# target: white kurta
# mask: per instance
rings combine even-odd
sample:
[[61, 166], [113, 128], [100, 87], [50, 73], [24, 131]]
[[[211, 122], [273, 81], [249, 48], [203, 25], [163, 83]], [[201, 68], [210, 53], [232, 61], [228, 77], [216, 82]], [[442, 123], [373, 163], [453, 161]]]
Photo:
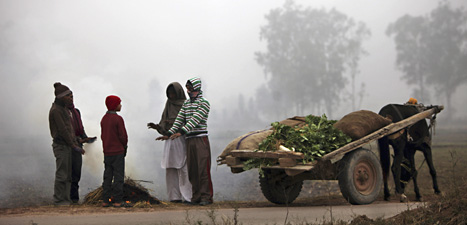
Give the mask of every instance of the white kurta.
[[185, 138], [186, 137], [182, 136], [173, 140], [169, 139], [165, 141], [164, 150], [161, 163], [161, 167], [165, 169], [170, 168], [180, 169], [181, 168], [186, 165], [186, 149]]
[[191, 201], [192, 193], [192, 187], [189, 181], [187, 168], [186, 161], [186, 151], [185, 136], [182, 136], [173, 140], [169, 139], [165, 141], [164, 150], [161, 165], [162, 168], [166, 169], [166, 180], [167, 190], [168, 196], [170, 201], [175, 200], [180, 200]]

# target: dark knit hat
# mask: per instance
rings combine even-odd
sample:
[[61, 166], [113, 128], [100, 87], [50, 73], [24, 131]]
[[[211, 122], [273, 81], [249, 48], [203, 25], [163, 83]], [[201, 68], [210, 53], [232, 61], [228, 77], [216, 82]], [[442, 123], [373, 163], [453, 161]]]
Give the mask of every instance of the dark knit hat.
[[56, 97], [57, 98], [61, 98], [71, 93], [72, 93], [70, 89], [66, 86], [61, 84], [62, 83], [58, 82], [54, 83], [54, 85], [55, 90], [54, 93]]
[[106, 105], [108, 110], [111, 111], [115, 111], [120, 103], [121, 103], [121, 99], [117, 96], [113, 95], [109, 95], [111, 96], [107, 96], [105, 102]]

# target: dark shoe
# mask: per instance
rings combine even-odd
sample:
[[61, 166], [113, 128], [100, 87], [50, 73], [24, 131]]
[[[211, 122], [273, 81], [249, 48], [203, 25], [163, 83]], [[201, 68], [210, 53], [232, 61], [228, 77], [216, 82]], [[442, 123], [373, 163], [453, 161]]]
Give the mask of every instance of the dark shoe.
[[199, 204], [187, 201], [184, 201], [183, 204], [188, 205], [197, 205]]
[[104, 202], [102, 203], [102, 207], [109, 207], [110, 205], [110, 203]]
[[202, 201], [198, 204], [201, 206], [204, 206], [212, 204], [212, 202], [206, 201]]
[[169, 202], [174, 203], [182, 203], [182, 200], [172, 200]]

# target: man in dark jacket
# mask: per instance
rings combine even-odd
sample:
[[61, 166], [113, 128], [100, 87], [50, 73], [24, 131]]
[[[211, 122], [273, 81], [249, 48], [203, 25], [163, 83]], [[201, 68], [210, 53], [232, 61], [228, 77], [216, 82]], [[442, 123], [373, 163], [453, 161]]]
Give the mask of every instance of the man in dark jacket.
[[[70, 196], [73, 203], [79, 203], [79, 182], [81, 177], [82, 163], [82, 154], [77, 151], [72, 151], [72, 164], [71, 185], [71, 189]], [[96, 137], [88, 137], [85, 131], [81, 118], [81, 114], [79, 109], [75, 108], [74, 104], [66, 105], [71, 112], [72, 116], [72, 123], [76, 140], [80, 148], [83, 148], [83, 143], [93, 143], [96, 139]]]
[[54, 201], [55, 205], [70, 205], [71, 203], [70, 195], [71, 183], [71, 157], [72, 151], [77, 151], [84, 155], [85, 151], [77, 144], [75, 137], [72, 124], [72, 112], [65, 106], [73, 104], [73, 95], [71, 91], [68, 87], [58, 82], [54, 84], [55, 92], [55, 100], [49, 112], [49, 126], [52, 138], [53, 138], [53, 144], [52, 144], [54, 155], [56, 159], [56, 168], [54, 188]]

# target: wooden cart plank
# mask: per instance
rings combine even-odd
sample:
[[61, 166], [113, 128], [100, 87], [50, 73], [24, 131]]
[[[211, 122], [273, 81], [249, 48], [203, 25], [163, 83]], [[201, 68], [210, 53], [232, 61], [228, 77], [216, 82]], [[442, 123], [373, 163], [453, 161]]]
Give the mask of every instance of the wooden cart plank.
[[285, 158], [302, 159], [304, 158], [304, 154], [299, 152], [289, 152], [273, 151], [275, 152], [270, 151], [266, 151], [244, 150], [233, 150], [229, 153], [234, 157], [247, 158]]
[[366, 136], [362, 138], [352, 142], [334, 151], [327, 154], [322, 157], [323, 160], [331, 160], [333, 163], [341, 159], [344, 155], [344, 154], [356, 149], [366, 144], [381, 138], [387, 135], [392, 134], [401, 130], [423, 119], [428, 118], [432, 115], [444, 109], [444, 106], [439, 106], [422, 112], [408, 118], [395, 123], [392, 123]]
[[231, 156], [227, 156], [225, 162], [226, 160], [226, 164], [229, 166], [239, 165], [243, 165], [240, 159], [240, 158], [235, 157]]
[[[260, 168], [265, 169], [285, 169], [301, 171], [309, 171], [313, 169], [315, 167], [316, 161], [314, 163], [300, 164], [295, 165], [297, 166], [289, 167], [283, 167], [279, 165], [267, 166], [263, 166]], [[228, 167], [235, 168], [243, 168], [243, 165], [236, 165], [232, 166], [230, 166]]]

